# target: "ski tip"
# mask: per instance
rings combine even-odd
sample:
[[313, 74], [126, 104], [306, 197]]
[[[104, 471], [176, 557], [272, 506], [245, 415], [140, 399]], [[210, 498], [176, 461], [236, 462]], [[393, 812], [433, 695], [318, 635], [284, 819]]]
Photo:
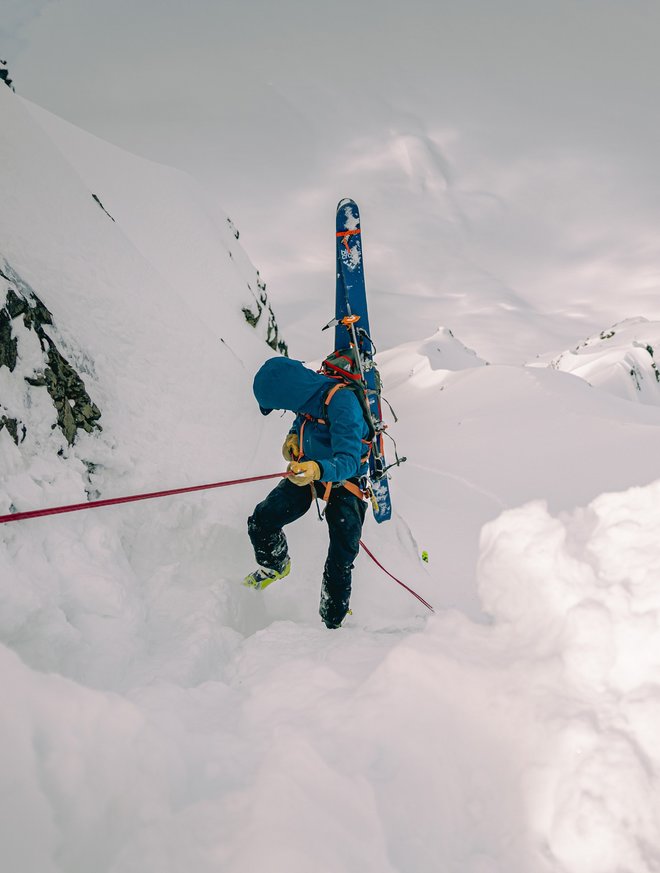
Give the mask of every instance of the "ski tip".
[[337, 210], [347, 206], [352, 205], [357, 207], [355, 201], [350, 198], [344, 198], [339, 201], [337, 206]]

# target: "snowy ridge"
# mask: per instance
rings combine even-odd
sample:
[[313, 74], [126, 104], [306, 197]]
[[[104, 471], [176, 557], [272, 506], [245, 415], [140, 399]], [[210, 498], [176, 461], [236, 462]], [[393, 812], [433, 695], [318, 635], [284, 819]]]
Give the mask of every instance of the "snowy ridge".
[[418, 381], [425, 372], [430, 381], [440, 382], [447, 373], [488, 364], [474, 352], [457, 339], [449, 328], [440, 326], [434, 335], [421, 342], [408, 343], [385, 352], [379, 356], [379, 364], [385, 376], [387, 389], [398, 388], [401, 379]]
[[660, 371], [655, 359], [656, 350], [660, 347], [660, 323], [639, 317], [627, 319], [587, 339], [572, 349], [555, 356], [543, 356], [538, 360], [556, 369], [572, 373], [584, 379], [591, 384], [628, 400], [655, 405], [660, 405]]
[[[653, 873], [658, 864], [660, 788], [660, 605], [656, 583], [660, 560], [660, 408], [621, 397], [551, 366], [490, 366], [444, 327], [431, 336], [421, 312], [417, 341], [379, 355], [386, 394], [400, 418], [390, 429], [408, 459], [391, 481], [396, 515], [384, 530], [368, 518], [363, 538], [381, 561], [437, 607], [434, 617], [361, 555], [357, 558], [351, 618], [339, 632], [326, 632], [316, 615], [327, 533], [311, 512], [288, 531], [292, 574], [260, 595], [237, 584], [252, 563], [244, 521], [268, 486], [249, 486], [0, 527], [0, 678], [4, 689], [0, 837], [4, 867], [23, 873], [219, 873], [409, 873]], [[1, 255], [53, 313], [52, 336], [80, 370], [103, 426], [66, 441], [44, 386], [23, 384], [40, 363], [41, 349], [18, 316], [9, 319], [20, 359], [13, 370], [0, 365], [0, 402], [27, 426], [23, 441], [0, 429], [0, 507], [19, 509], [281, 470], [280, 446], [291, 417], [260, 416], [251, 397], [252, 375], [269, 350], [267, 326], [247, 324], [242, 308], [261, 282], [225, 217], [182, 175], [120, 152], [0, 90]], [[428, 172], [418, 184], [440, 186], [438, 155], [424, 151]]]

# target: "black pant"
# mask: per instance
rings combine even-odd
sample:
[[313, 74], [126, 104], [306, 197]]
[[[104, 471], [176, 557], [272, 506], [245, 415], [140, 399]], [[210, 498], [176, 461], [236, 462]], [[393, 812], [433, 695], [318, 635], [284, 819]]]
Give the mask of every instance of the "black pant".
[[[351, 589], [351, 573], [354, 561], [359, 551], [359, 542], [367, 504], [343, 487], [333, 488], [325, 512], [329, 533], [329, 548], [323, 574], [320, 608], [321, 618], [328, 627], [338, 627], [348, 611]], [[254, 549], [257, 562], [262, 566], [281, 571], [288, 561], [287, 541], [281, 527], [296, 520], [306, 513], [313, 501], [312, 487], [297, 486], [284, 478], [255, 509], [248, 521], [248, 532]], [[321, 496], [324, 489], [320, 484], [315, 484], [317, 494]]]

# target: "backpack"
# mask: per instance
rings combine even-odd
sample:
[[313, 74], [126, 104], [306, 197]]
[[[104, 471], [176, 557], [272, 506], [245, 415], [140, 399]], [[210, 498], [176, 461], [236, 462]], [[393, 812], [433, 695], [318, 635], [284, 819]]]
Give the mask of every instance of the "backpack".
[[335, 351], [325, 359], [319, 372], [324, 375], [338, 381], [340, 384], [330, 387], [323, 397], [323, 409], [325, 409], [332, 396], [340, 387], [347, 388], [353, 392], [358, 400], [368, 427], [368, 443], [372, 442], [376, 434], [373, 417], [367, 397], [365, 385], [362, 376], [356, 350], [353, 346], [349, 348]]

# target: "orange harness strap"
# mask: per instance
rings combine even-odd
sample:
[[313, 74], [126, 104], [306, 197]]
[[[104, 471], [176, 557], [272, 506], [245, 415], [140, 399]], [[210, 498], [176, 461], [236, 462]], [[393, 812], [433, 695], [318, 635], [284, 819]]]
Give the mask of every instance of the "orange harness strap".
[[349, 481], [342, 483], [343, 487], [360, 499], [364, 500], [368, 500], [368, 495], [357, 485]]
[[300, 430], [299, 437], [299, 447], [297, 455], [296, 460], [299, 460], [303, 455], [303, 450], [302, 452], [304, 429], [307, 422], [306, 418], [302, 423]]
[[337, 391], [348, 387], [348, 386], [342, 383], [338, 383], [330, 389], [326, 396], [324, 403], [327, 407], [328, 406], [332, 398], [336, 393]]
[[[369, 491], [363, 492], [356, 484], [347, 481], [342, 483], [342, 486], [360, 499], [365, 500], [371, 499]], [[307, 415], [301, 426], [299, 438], [300, 450], [298, 458], [302, 456], [302, 452], [304, 428], [308, 421], [316, 421], [321, 424], [328, 424], [322, 419], [315, 419], [311, 416]], [[328, 406], [333, 396], [340, 390], [348, 387], [346, 384], [338, 383], [329, 390], [323, 405]], [[320, 484], [324, 485], [324, 492], [321, 498], [327, 503], [330, 497], [332, 489], [332, 482], [321, 482]], [[367, 440], [361, 440], [362, 443], [369, 446], [367, 453], [361, 460], [361, 463], [365, 463], [369, 458], [371, 450], [371, 442]], [[311, 483], [312, 493], [316, 496], [313, 483]]]
[[[373, 498], [370, 489], [366, 492], [362, 491], [359, 486], [354, 483], [349, 481], [345, 481], [340, 485], [359, 499], [366, 501]], [[321, 499], [327, 503], [329, 501], [333, 487], [333, 482], [322, 482], [319, 484], [324, 485], [324, 492]], [[317, 496], [312, 482], [312, 489], [314, 496]]]
[[[301, 427], [300, 436], [300, 444], [302, 449], [302, 435], [304, 426], [307, 421], [314, 421], [319, 424], [327, 425], [327, 422], [322, 418], [315, 418], [309, 414], [301, 414], [304, 419], [303, 424]], [[343, 388], [347, 388], [348, 386], [340, 383], [332, 387], [325, 398], [324, 405], [327, 406], [334, 395], [337, 391]]]
[[[359, 487], [353, 483], [347, 481], [342, 483], [342, 486], [359, 498], [364, 500], [368, 499]], [[339, 383], [332, 388], [328, 393], [325, 399], [325, 405], [328, 406], [335, 393], [340, 390], [349, 386]], [[325, 489], [322, 499], [326, 502], [328, 501], [332, 490], [332, 482], [324, 483]], [[363, 463], [370, 457], [368, 452], [365, 458], [361, 458], [361, 463]], [[368, 443], [368, 441], [361, 440], [361, 442]]]

